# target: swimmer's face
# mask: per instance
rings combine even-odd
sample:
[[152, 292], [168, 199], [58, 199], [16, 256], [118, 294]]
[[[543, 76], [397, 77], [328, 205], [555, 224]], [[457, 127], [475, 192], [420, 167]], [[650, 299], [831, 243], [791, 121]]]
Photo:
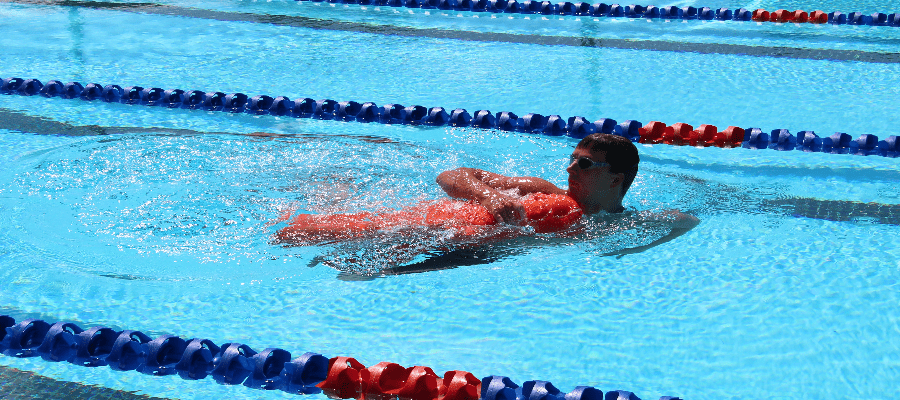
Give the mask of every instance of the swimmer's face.
[[579, 164], [589, 164], [585, 162], [579, 163], [578, 160], [583, 157], [597, 163], [606, 163], [605, 151], [593, 152], [584, 148], [576, 148], [571, 156], [574, 161], [570, 163], [566, 170], [569, 174], [568, 181], [569, 186], [568, 194], [580, 204], [589, 209], [601, 204], [605, 198], [613, 195], [618, 196], [623, 174], [610, 173], [610, 165], [593, 165], [584, 170]]

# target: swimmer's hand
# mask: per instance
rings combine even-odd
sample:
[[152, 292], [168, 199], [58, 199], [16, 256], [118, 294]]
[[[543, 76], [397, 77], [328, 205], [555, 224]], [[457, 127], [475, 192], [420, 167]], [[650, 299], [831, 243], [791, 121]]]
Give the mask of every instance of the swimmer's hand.
[[[655, 219], [661, 221], [669, 222], [673, 229], [683, 229], [685, 232], [697, 226], [700, 222], [698, 218], [692, 215], [676, 210], [668, 210], [655, 215]], [[652, 217], [647, 219], [653, 219]]]
[[498, 193], [486, 197], [479, 203], [483, 206], [493, 215], [497, 223], [504, 223], [512, 225], [524, 225], [526, 221], [526, 214], [524, 206], [521, 201], [514, 197]]

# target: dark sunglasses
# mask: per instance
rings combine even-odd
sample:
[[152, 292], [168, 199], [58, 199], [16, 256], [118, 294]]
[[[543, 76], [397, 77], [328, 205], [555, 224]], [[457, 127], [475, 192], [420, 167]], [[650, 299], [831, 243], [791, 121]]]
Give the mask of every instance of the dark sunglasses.
[[578, 167], [583, 170], [598, 168], [605, 166], [610, 166], [610, 164], [605, 162], [596, 162], [586, 157], [580, 157], [576, 158], [574, 155], [570, 156], [568, 166], [572, 165], [572, 163], [577, 163]]

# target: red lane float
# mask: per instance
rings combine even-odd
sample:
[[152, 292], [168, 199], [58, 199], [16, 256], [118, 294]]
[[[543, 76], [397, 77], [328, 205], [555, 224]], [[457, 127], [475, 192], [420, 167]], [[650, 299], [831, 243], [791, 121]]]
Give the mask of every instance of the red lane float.
[[398, 397], [408, 398], [418, 400], [437, 399], [439, 392], [439, 383], [440, 379], [431, 368], [422, 366], [416, 366], [406, 369], [408, 373], [403, 385], [397, 392]]
[[363, 385], [363, 392], [367, 394], [378, 394], [395, 396], [418, 400], [437, 399], [439, 391], [439, 378], [431, 368], [419, 366], [404, 368], [396, 363], [382, 362], [368, 368], [370, 375], [370, 381]]
[[799, 23], [804, 23], [808, 22], [809, 18], [809, 16], [805, 11], [801, 10], [795, 10], [793, 13], [792, 22]]
[[658, 144], [662, 142], [662, 138], [667, 127], [664, 123], [657, 121], [652, 121], [639, 129], [639, 143], [646, 144]]
[[820, 10], [817, 10], [810, 13], [800, 10], [789, 11], [784, 9], [781, 9], [771, 12], [762, 9], [758, 9], [752, 12], [751, 20], [758, 22], [772, 22], [783, 23], [787, 22], [823, 24], [828, 22], [828, 14]]
[[[424, 226], [454, 229], [458, 234], [473, 235], [483, 231], [483, 227], [496, 224], [494, 217], [478, 202], [444, 199], [425, 202], [398, 210], [379, 213], [368, 212], [344, 214], [297, 214], [290, 222], [288, 226], [279, 230], [276, 234], [279, 241], [292, 243], [315, 242], [353, 238], [381, 230], [388, 230], [406, 226]], [[575, 223], [582, 215], [582, 211], [576, 202], [568, 196], [542, 193], [533, 193], [521, 198], [526, 212], [526, 223], [534, 228], [537, 233], [549, 233], [565, 229]]]
[[744, 139], [745, 129], [733, 126], [730, 126], [723, 131], [717, 133], [713, 139], [713, 145], [717, 147], [725, 147], [727, 148], [740, 147]]
[[347, 357], [334, 357], [329, 360], [328, 373], [326, 379], [316, 386], [323, 390], [327, 395], [344, 399], [358, 396], [363, 390], [363, 384], [369, 381], [370, 371], [362, 364], [353, 358]]
[[640, 129], [640, 143], [649, 144], [660, 144], [700, 146], [707, 147], [711, 146], [729, 148], [738, 147], [743, 143], [744, 129], [734, 126], [730, 126], [723, 131], [718, 131], [717, 126], [704, 124], [695, 130], [691, 125], [684, 123], [678, 123], [668, 126], [658, 121], [652, 121]]
[[783, 9], [779, 9], [769, 14], [769, 22], [789, 22], [793, 20], [793, 14], [788, 11]]
[[808, 21], [810, 23], [819, 24], [823, 24], [828, 22], [828, 14], [820, 10], [817, 10], [810, 13]]
[[717, 127], [712, 125], [704, 124], [698, 128], [690, 132], [689, 145], [694, 146], [699, 146], [708, 147], [713, 145], [714, 138], [717, 133]]
[[689, 144], [690, 134], [694, 127], [688, 124], [679, 122], [674, 124], [666, 129], [662, 139], [662, 143], [681, 146]]
[[[807, 22], [809, 17], [807, 13], [802, 10], [789, 11], [782, 9], [776, 11], [769, 14], [769, 21], [782, 23], [786, 22], [805, 23]], [[826, 16], [826, 23], [827, 21], [827, 14]]]
[[753, 11], [751, 19], [754, 21], [761, 22], [765, 22], [770, 20], [770, 13], [767, 11], [762, 9], [758, 9]]
[[317, 386], [330, 397], [347, 398], [363, 398], [367, 396], [375, 395], [405, 398], [415, 400], [475, 400], [479, 398], [481, 381], [467, 371], [447, 371], [441, 379], [430, 367], [418, 366], [405, 368], [395, 363], [383, 362], [367, 368], [356, 360], [348, 357], [336, 357], [329, 360], [329, 369], [327, 378]]
[[477, 379], [473, 374], [463, 371], [453, 370], [455, 371], [447, 371], [444, 375], [441, 383], [440, 392], [443, 400], [475, 400], [480, 397], [481, 387], [481, 380]]
[[677, 123], [669, 126], [657, 121], [653, 121], [646, 125], [647, 129], [642, 131], [641, 143], [656, 144], [685, 145], [689, 143], [687, 132], [694, 128], [684, 123]]

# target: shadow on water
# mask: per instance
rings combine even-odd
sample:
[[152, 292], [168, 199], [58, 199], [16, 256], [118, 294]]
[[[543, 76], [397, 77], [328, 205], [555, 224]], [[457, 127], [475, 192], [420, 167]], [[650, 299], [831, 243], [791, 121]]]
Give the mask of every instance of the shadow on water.
[[166, 400], [168, 399], [108, 388], [102, 386], [85, 384], [49, 378], [30, 371], [26, 371], [0, 365], [0, 382], [4, 382], [0, 387], [0, 398], [9, 399], [46, 399], [53, 398], [60, 399], [65, 398], [74, 399], [78, 398], [132, 400]]
[[111, 9], [115, 10], [132, 9], [138, 9], [152, 7], [159, 7], [163, 5], [152, 3], [126, 3], [102, 1], [83, 1], [61, 0], [21, 0], [19, 1], [1, 1], [4, 2], [11, 2], [23, 4], [61, 6], [76, 7], [81, 7], [99, 9]]
[[78, 72], [78, 75], [83, 75], [87, 69], [83, 50], [84, 40], [84, 21], [78, 8], [71, 8], [68, 13], [69, 21], [69, 28], [72, 40], [72, 47], [71, 49], [72, 59], [76, 61], [70, 66], [77, 68]]
[[801, 218], [811, 218], [839, 222], [864, 221], [888, 225], [900, 225], [900, 205], [831, 200], [822, 200], [810, 198], [788, 198], [786, 199], [767, 200], [763, 202], [765, 206], [791, 216]]
[[411, 145], [410, 143], [402, 142], [386, 137], [367, 135], [351, 135], [308, 133], [287, 133], [254, 132], [248, 133], [202, 131], [187, 129], [152, 127], [122, 127], [91, 125], [75, 125], [42, 117], [29, 115], [21, 112], [0, 108], [0, 129], [39, 135], [62, 136], [74, 137], [134, 134], [144, 133], [149, 134], [196, 135], [241, 135], [262, 138], [348, 138], [370, 143]]
[[404, 265], [384, 268], [378, 275], [357, 274], [343, 271], [338, 273], [338, 279], [348, 281], [369, 281], [380, 277], [437, 271], [469, 266], [473, 266], [490, 264], [525, 253], [529, 250], [525, 246], [518, 247], [507, 245], [496, 245], [494, 246], [484, 246], [468, 249], [459, 249], [432, 254], [426, 260]]
[[700, 187], [697, 192], [702, 194], [698, 203], [689, 210], [682, 210], [691, 213], [703, 213], [711, 210], [715, 212], [737, 212], [751, 214], [774, 214], [802, 218], [806, 218], [840, 222], [852, 222], [861, 221], [889, 225], [900, 225], [900, 205], [879, 203], [838, 200], [825, 200], [805, 197], [765, 198], [744, 188], [731, 185], [716, 183], [685, 174], [665, 174], [681, 181]]
[[114, 135], [118, 134], [141, 133], [179, 133], [190, 134], [211, 133], [185, 129], [129, 127], [113, 127], [93, 125], [75, 125], [42, 117], [28, 115], [20, 112], [0, 108], [0, 129], [15, 131], [40, 135], [63, 136], [77, 137], [82, 136]]

